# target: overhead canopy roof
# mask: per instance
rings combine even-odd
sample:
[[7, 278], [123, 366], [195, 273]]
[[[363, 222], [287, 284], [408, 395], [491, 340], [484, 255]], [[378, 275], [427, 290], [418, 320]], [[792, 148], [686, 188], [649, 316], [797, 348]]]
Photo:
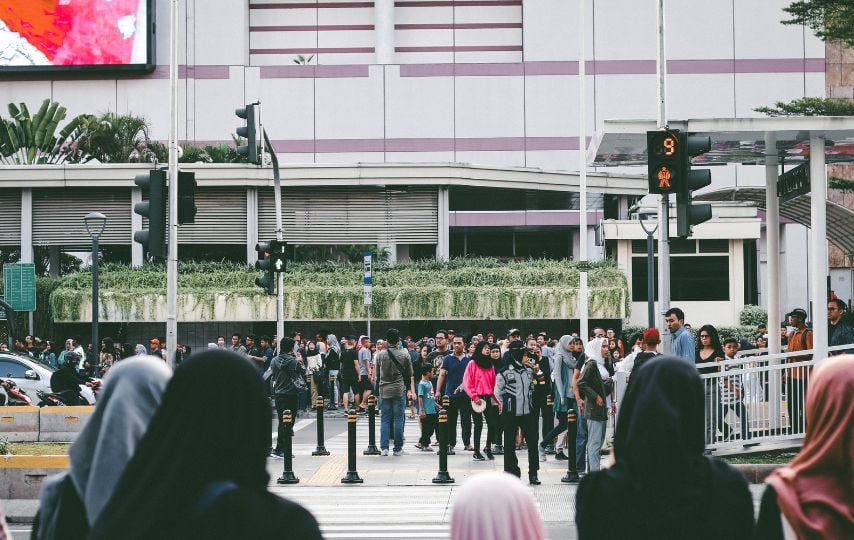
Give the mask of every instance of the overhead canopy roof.
[[[789, 163], [803, 161], [808, 158], [810, 133], [823, 133], [827, 140], [826, 149], [827, 163], [854, 162], [854, 117], [814, 117], [731, 118], [697, 119], [670, 122], [668, 127], [696, 134], [710, 136], [712, 144], [711, 151], [692, 160], [696, 165], [710, 165], [730, 163], [755, 164], [764, 164], [765, 132], [776, 132], [778, 153]], [[647, 161], [646, 150], [646, 132], [657, 129], [657, 123], [653, 120], [605, 120], [603, 129], [597, 134], [591, 149], [593, 163], [598, 166], [645, 165]]]
[[[847, 254], [854, 254], [854, 211], [838, 204], [826, 200], [827, 223], [832, 225], [827, 228], [827, 238]], [[716, 201], [751, 201], [761, 208], [765, 209], [766, 197], [766, 192], [764, 188], [750, 187], [752, 188], [731, 188], [710, 192], [695, 196], [695, 200]], [[807, 227], [811, 227], [811, 196], [807, 194], [785, 202], [780, 202], [779, 211], [781, 216], [788, 218]]]

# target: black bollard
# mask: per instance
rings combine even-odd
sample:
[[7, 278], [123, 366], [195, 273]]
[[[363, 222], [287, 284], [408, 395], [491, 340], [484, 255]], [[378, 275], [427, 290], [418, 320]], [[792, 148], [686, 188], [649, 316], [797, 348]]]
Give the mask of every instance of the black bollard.
[[329, 376], [329, 391], [330, 399], [328, 407], [331, 410], [337, 410], [337, 402], [335, 402], [335, 389], [336, 379], [335, 375], [331, 374]]
[[[449, 474], [447, 468], [448, 430], [447, 411], [443, 408], [438, 414], [439, 423], [437, 431], [437, 437], [439, 441], [439, 470], [436, 477], [432, 481], [433, 483], [440, 484], [454, 483], [454, 479]], [[446, 395], [443, 402], [447, 399]]]
[[567, 474], [561, 480], [561, 482], [568, 483], [579, 483], [579, 477], [576, 464], [577, 417], [576, 411], [570, 409], [567, 414], [567, 441], [568, 467]]
[[[546, 433], [550, 432], [554, 426], [554, 412], [553, 407], [554, 403], [552, 395], [547, 396], [546, 409], [546, 417], [543, 422], [543, 432]], [[555, 455], [555, 449], [554, 440], [550, 441], [544, 441], [546, 444], [546, 448], [545, 453], [549, 455]]]
[[377, 448], [375, 438], [375, 425], [376, 403], [376, 397], [372, 395], [368, 397], [368, 418], [369, 440], [367, 449], [362, 453], [365, 455], [381, 455], [381, 451]]
[[315, 403], [317, 418], [317, 445], [316, 450], [312, 452], [312, 456], [323, 456], [330, 455], [330, 452], [325, 448], [324, 437], [324, 397], [317, 397]]
[[284, 410], [282, 416], [282, 421], [287, 427], [285, 430], [285, 437], [284, 441], [279, 441], [284, 453], [284, 463], [282, 476], [277, 481], [278, 484], [295, 484], [299, 483], [299, 478], [297, 478], [293, 472], [293, 450], [292, 446], [293, 426], [293, 415], [291, 410]]
[[365, 481], [360, 478], [356, 470], [356, 427], [357, 415], [354, 409], [347, 410], [348, 426], [348, 471], [345, 476], [340, 481], [346, 484], [362, 483]]
[[[446, 412], [449, 408], [450, 404], [450, 400], [449, 396], [445, 395], [441, 399], [441, 406]], [[440, 444], [440, 449], [442, 445], [439, 432], [441, 427], [437, 426], [436, 432], [437, 440]], [[450, 435], [446, 433], [444, 440], [445, 447], [449, 445]], [[455, 455], [455, 451], [449, 447], [446, 449], [447, 455]], [[454, 430], [456, 427], [454, 425]]]

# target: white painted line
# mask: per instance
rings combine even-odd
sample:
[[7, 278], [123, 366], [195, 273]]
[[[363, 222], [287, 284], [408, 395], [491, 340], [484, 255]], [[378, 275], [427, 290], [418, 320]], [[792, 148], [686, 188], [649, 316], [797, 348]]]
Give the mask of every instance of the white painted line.
[[[305, 428], [314, 423], [317, 419], [304, 419], [297, 422], [293, 429], [294, 433], [295, 432], [299, 431]], [[272, 437], [274, 441], [277, 440], [278, 435], [278, 431], [274, 431], [276, 432], [272, 432]]]

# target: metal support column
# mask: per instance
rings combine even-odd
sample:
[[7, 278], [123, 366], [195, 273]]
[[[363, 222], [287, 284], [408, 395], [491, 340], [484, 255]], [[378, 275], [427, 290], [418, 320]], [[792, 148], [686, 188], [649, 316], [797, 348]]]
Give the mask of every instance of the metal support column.
[[578, 74], [579, 96], [579, 173], [580, 189], [579, 232], [580, 236], [579, 251], [580, 284], [579, 291], [579, 315], [580, 329], [579, 334], [585, 341], [589, 335], [588, 304], [588, 246], [587, 181], [586, 171], [587, 161], [586, 120], [586, 47], [586, 1], [578, 2], [579, 10], [579, 51]]
[[171, 367], [175, 368], [175, 355], [177, 340], [177, 296], [178, 278], [177, 274], [178, 244], [177, 203], [178, 195], [178, 21], [178, 0], [170, 0], [170, 17], [170, 130], [168, 174], [169, 179], [168, 186], [167, 214], [168, 230], [167, 285], [166, 342], [168, 363]]
[[[658, 290], [659, 314], [657, 325], [660, 330], [662, 344], [662, 352], [666, 354], [671, 352], [672, 344], [672, 337], [664, 322], [664, 314], [670, 307], [670, 266], [669, 235], [669, 195], [663, 195], [660, 200], [659, 221], [659, 241], [658, 245], [659, 265], [659, 286]], [[658, 0], [657, 5], [658, 38], [657, 63], [658, 85], [657, 89], [658, 105], [658, 127], [663, 128], [667, 125], [666, 84], [665, 28], [665, 21], [664, 0]]]
[[810, 259], [812, 284], [811, 288], [813, 341], [816, 360], [827, 359], [828, 337], [828, 320], [826, 315], [828, 262], [826, 210], [827, 192], [827, 185], [825, 161], [825, 138], [823, 133], [812, 133], [810, 139], [811, 216]]
[[376, 0], [374, 3], [375, 38], [376, 60], [376, 64], [392, 64], [394, 57], [394, 0]]
[[[766, 265], [768, 328], [769, 333], [768, 346], [770, 355], [780, 354], [781, 346], [779, 332], [781, 321], [780, 296], [780, 273], [779, 200], [777, 194], [778, 164], [779, 159], [776, 144], [776, 132], [765, 132], [766, 215]], [[782, 380], [780, 370], [770, 370], [769, 375], [769, 399], [769, 417], [769, 426], [773, 431], [781, 427], [781, 412]], [[769, 361], [770, 366], [780, 364], [779, 358]]]

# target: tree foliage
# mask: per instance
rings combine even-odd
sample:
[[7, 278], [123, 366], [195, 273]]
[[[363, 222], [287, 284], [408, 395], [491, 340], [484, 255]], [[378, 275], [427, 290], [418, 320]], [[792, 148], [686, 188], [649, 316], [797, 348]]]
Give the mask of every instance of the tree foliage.
[[72, 119], [57, 133], [58, 126], [66, 117], [67, 110], [56, 102], [45, 99], [36, 113], [31, 115], [26, 103], [15, 104], [11, 102], [8, 106], [10, 120], [0, 116], [0, 164], [11, 165], [55, 164], [83, 162], [87, 160], [86, 152], [81, 148], [89, 133], [87, 125], [91, 120], [90, 116], [80, 115]]
[[755, 108], [753, 111], [772, 116], [854, 116], [854, 102], [845, 99], [812, 97], [806, 97], [793, 100], [787, 103], [783, 102], [776, 102], [773, 107], [763, 107]]
[[850, 0], [799, 0], [792, 3], [783, 10], [791, 15], [791, 19], [782, 21], [782, 24], [805, 25], [812, 29], [819, 38], [825, 41], [839, 40], [854, 47], [854, 3]]

